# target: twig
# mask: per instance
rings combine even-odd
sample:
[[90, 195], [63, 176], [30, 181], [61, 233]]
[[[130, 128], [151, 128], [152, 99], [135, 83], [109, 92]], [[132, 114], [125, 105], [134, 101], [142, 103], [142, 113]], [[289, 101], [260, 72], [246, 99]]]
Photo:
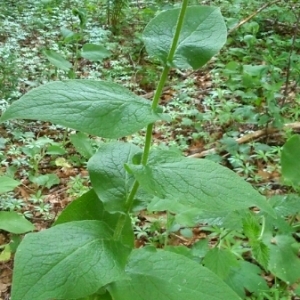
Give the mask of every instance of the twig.
[[[263, 136], [281, 132], [280, 131], [280, 130], [276, 128], [267, 128], [269, 129], [264, 129], [256, 131], [252, 133], [244, 135], [244, 136], [237, 139], [235, 141], [239, 144], [243, 144], [253, 140], [257, 140]], [[216, 147], [210, 149], [189, 155], [187, 156], [190, 158], [200, 158], [204, 157], [208, 155], [214, 154], [218, 151]], [[283, 129], [291, 129], [295, 131], [295, 130], [300, 129], [300, 122], [296, 122], [292, 123], [284, 124]]]
[[235, 26], [228, 31], [228, 35], [229, 35], [234, 31], [244, 24], [246, 23], [258, 14], [263, 10], [272, 5], [277, 3], [281, 1], [282, 0], [275, 0], [277, 1], [270, 2], [265, 4], [252, 14], [243, 20], [241, 21]]
[[[139, 96], [147, 99], [151, 99], [154, 95], [155, 91], [154, 91], [152, 92], [151, 92], [144, 94], [139, 95]], [[167, 91], [167, 90], [171, 88], [172, 87], [166, 87], [163, 89], [163, 93]]]

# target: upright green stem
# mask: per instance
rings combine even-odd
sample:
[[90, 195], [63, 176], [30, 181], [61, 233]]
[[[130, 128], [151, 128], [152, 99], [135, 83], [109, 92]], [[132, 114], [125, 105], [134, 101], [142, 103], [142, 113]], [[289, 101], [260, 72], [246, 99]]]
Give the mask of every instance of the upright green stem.
[[[188, 3], [188, 0], [183, 0], [182, 6], [179, 15], [176, 26], [175, 32], [165, 66], [161, 75], [152, 103], [152, 109], [154, 110], [157, 108], [163, 89], [168, 77], [168, 74], [172, 65], [173, 60], [182, 27]], [[145, 166], [147, 163], [152, 142], [152, 138], [153, 122], [147, 126], [145, 142], [141, 163]], [[132, 206], [134, 198], [140, 184], [135, 180], [133, 187], [130, 193], [127, 198], [126, 203], [126, 209], [128, 213]], [[114, 239], [116, 240], [120, 239], [121, 233], [123, 229], [126, 219], [126, 215], [121, 215], [118, 221], [114, 234]]]
[[[133, 186], [129, 195], [125, 203], [126, 210], [128, 213], [131, 209], [133, 203], [134, 197], [138, 189], [139, 185], [138, 181], [136, 180], [135, 179]], [[119, 240], [123, 229], [125, 225], [126, 220], [126, 216], [127, 215], [124, 214], [120, 215], [120, 216], [114, 232], [114, 238], [115, 240]]]
[[[170, 70], [178, 42], [183, 23], [185, 14], [187, 8], [188, 0], [183, 0], [183, 2], [177, 22], [176, 28], [171, 47], [168, 55], [167, 60], [162, 73], [152, 102], [152, 109], [154, 110], [157, 108], [163, 89], [168, 77], [168, 74]], [[150, 148], [151, 148], [152, 137], [153, 123], [152, 123], [147, 126], [146, 138], [142, 160], [142, 165], [146, 165], [148, 160]]]

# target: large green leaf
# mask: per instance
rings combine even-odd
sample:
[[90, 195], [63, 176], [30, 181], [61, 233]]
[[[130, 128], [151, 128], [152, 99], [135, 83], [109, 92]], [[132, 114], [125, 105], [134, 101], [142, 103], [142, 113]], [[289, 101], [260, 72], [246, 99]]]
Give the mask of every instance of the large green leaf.
[[44, 54], [51, 64], [52, 64], [57, 68], [67, 71], [72, 67], [72, 64], [68, 61], [61, 55], [55, 51], [51, 50], [44, 50], [43, 52]]
[[82, 51], [81, 56], [91, 61], [101, 61], [111, 55], [111, 52], [104, 47], [105, 46], [94, 44], [85, 44], [82, 49]]
[[227, 277], [231, 269], [238, 266], [238, 261], [234, 254], [227, 249], [220, 249], [216, 247], [210, 250], [209, 250], [205, 256], [203, 261], [204, 265], [212, 271], [221, 278], [224, 279]]
[[299, 186], [300, 184], [300, 136], [298, 135], [294, 135], [287, 141], [283, 147], [282, 152], [281, 159], [282, 171], [282, 175], [284, 179], [290, 182], [295, 185]]
[[[107, 292], [106, 292], [102, 294], [94, 294], [87, 297], [82, 298], [78, 299], [75, 300], [113, 300], [111, 297], [111, 295]], [[67, 299], [69, 300], [73, 300], [75, 299]]]
[[221, 300], [225, 299], [236, 300], [240, 299], [220, 278], [209, 270], [203, 267], [196, 262], [182, 255], [167, 251], [159, 250], [151, 250], [143, 248], [134, 250], [131, 255], [126, 270], [130, 277], [130, 280], [126, 280], [113, 283], [109, 288], [109, 290], [115, 300], [131, 300], [135, 299], [142, 300], [183, 300], [181, 299], [196, 300], [202, 299], [209, 300]]
[[[130, 143], [116, 142], [111, 142], [102, 146], [95, 155], [94, 154], [87, 164], [92, 185], [98, 196], [104, 204], [105, 209], [111, 212], [126, 212], [125, 201], [132, 187], [134, 181], [134, 177], [125, 171], [124, 164], [133, 162], [133, 160], [142, 152], [140, 148]], [[136, 199], [140, 199], [146, 201], [147, 195], [143, 194], [140, 190], [136, 196]]]
[[269, 262], [268, 269], [272, 274], [289, 284], [292, 284], [300, 279], [300, 260], [298, 256], [299, 245], [298, 243], [295, 251], [293, 248], [293, 244], [296, 244], [296, 241], [291, 236], [285, 235], [276, 235], [274, 238], [271, 234], [264, 236], [264, 241], [270, 249], [270, 258]]
[[239, 266], [236, 268], [232, 268], [228, 276], [224, 281], [231, 287], [239, 294], [241, 298], [245, 299], [245, 289], [251, 293], [258, 294], [260, 292], [269, 290], [267, 283], [261, 275], [263, 271], [259, 267], [246, 261], [239, 261]]
[[26, 235], [24, 239], [18, 248], [15, 258], [15, 264], [13, 280], [12, 300], [34, 300], [57, 299], [75, 299], [88, 296], [96, 292], [102, 287], [114, 281], [126, 279], [126, 275], [124, 271], [127, 258], [130, 250], [119, 242], [113, 240], [110, 228], [102, 221], [80, 221], [61, 224], [40, 232]]
[[104, 210], [103, 205], [96, 194], [93, 189], [91, 189], [78, 198], [72, 201], [61, 213], [58, 217], [53, 225], [57, 225], [65, 223], [74, 221], [91, 220], [97, 220], [102, 221]]
[[184, 204], [177, 202], [175, 202], [171, 199], [162, 199], [154, 197], [147, 207], [148, 211], [162, 211], [167, 210], [171, 212], [176, 214], [175, 218], [178, 223], [184, 226], [192, 227], [196, 226], [200, 224], [206, 224], [221, 227], [227, 228], [233, 230], [242, 230], [242, 220], [246, 213], [249, 211], [246, 209], [235, 211], [207, 211], [199, 209], [188, 207]]
[[[187, 8], [185, 17], [173, 61], [169, 63], [176, 67], [185, 69], [190, 68], [197, 69], [201, 67], [211, 59], [213, 55], [219, 52], [226, 41], [227, 35], [227, 29], [219, 8], [206, 6], [192, 6]], [[143, 38], [148, 54], [158, 58], [167, 64], [167, 58], [172, 42], [179, 13], [179, 9], [171, 9], [161, 13], [149, 22], [143, 33]]]
[[0, 194], [5, 193], [11, 191], [21, 183], [7, 176], [0, 176]]
[[232, 171], [214, 162], [204, 159], [197, 159], [187, 158], [182, 156], [176, 152], [157, 150], [150, 153], [149, 162], [147, 166], [137, 165], [128, 165], [144, 190], [162, 199], [168, 199], [183, 204], [188, 208], [200, 209], [210, 211], [230, 211], [237, 210], [253, 206], [257, 206], [274, 216], [274, 212], [263, 197], [248, 183]]
[[283, 195], [275, 195], [271, 197], [270, 196], [269, 202], [274, 208], [274, 209], [278, 214], [281, 217], [286, 217], [291, 215], [295, 215], [300, 212], [300, 199], [299, 195], [295, 194], [287, 194]]
[[153, 112], [149, 101], [137, 96], [122, 86], [110, 82], [87, 80], [69, 80], [52, 82], [31, 90], [8, 108], [0, 119], [1, 122], [11, 119], [32, 119], [52, 122], [94, 135], [109, 138], [119, 138], [133, 133], [158, 119], [158, 115]]
[[27, 233], [25, 232], [33, 231], [35, 228], [33, 224], [17, 213], [12, 211], [11, 212], [1, 211], [0, 212], [0, 229], [7, 231], [11, 233], [18, 234]]
[[[114, 232], [121, 214], [117, 213], [112, 214], [104, 210], [103, 203], [99, 199], [93, 189], [74, 200], [64, 209], [55, 222], [54, 225], [62, 224], [68, 222], [86, 220], [97, 220], [105, 222]], [[127, 213], [126, 217], [126, 221], [121, 234], [121, 241], [125, 246], [126, 244], [129, 248], [133, 248], [134, 242], [134, 237], [133, 230], [131, 224], [131, 219]]]

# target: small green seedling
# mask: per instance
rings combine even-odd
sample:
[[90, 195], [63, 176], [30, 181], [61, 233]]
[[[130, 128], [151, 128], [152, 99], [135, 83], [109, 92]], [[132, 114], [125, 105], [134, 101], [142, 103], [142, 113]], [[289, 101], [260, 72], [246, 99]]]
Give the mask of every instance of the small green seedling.
[[[0, 246], [0, 250], [2, 250], [0, 254], [0, 262], [7, 261], [11, 258], [11, 254], [15, 252], [20, 241], [17, 235], [25, 233], [34, 230], [34, 225], [27, 220], [21, 215], [13, 211], [0, 211], [0, 229], [8, 232], [12, 234], [10, 242], [6, 244]], [[1, 201], [1, 194], [8, 192], [12, 190], [20, 184], [19, 182], [9, 177], [5, 176], [0, 176], [0, 203]]]

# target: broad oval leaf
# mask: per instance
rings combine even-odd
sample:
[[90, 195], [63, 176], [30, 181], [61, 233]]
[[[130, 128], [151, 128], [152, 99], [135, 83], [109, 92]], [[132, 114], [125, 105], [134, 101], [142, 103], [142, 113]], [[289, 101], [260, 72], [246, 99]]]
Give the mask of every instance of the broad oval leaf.
[[[78, 198], [72, 201], [61, 213], [53, 225], [57, 225], [65, 223], [74, 221], [91, 220], [97, 220], [102, 221], [105, 223], [114, 231], [121, 215], [121, 213], [116, 213], [112, 214], [104, 210], [103, 202], [101, 202], [93, 189], [90, 190]], [[134, 235], [131, 223], [131, 219], [127, 213], [126, 218], [125, 224], [122, 231], [120, 240], [122, 243], [132, 249], [134, 245]]]
[[0, 194], [5, 193], [11, 191], [21, 183], [7, 176], [0, 176]]
[[107, 138], [119, 138], [133, 133], [143, 128], [149, 124], [159, 119], [159, 115], [153, 112], [150, 102], [142, 98], [137, 96], [125, 88], [117, 84], [109, 82], [88, 80], [68, 80], [66, 81], [58, 81], [52, 82], [31, 90], [8, 108], [0, 119], [1, 122], [11, 119], [31, 119], [35, 120], [48, 121], [91, 134]]
[[[219, 8], [206, 6], [192, 6], [187, 8], [186, 14], [180, 34], [177, 47], [174, 56], [173, 61], [169, 63], [178, 68], [186, 69], [190, 68], [197, 69], [201, 67], [209, 61], [214, 55], [218, 53], [226, 41], [227, 35], [227, 29]], [[149, 22], [143, 33], [143, 38], [148, 54], [161, 60], [166, 64], [168, 55], [170, 50], [180, 9], [171, 9], [161, 13]]]
[[[284, 281], [289, 285], [294, 283], [300, 279], [300, 262], [298, 254], [299, 245], [296, 241], [292, 236], [279, 234], [275, 236], [267, 235], [264, 237], [264, 241], [269, 248], [270, 252], [270, 260], [268, 266], [268, 270], [274, 275]], [[296, 249], [293, 249], [293, 244], [296, 244]]]
[[[92, 185], [98, 196], [104, 204], [105, 209], [111, 212], [126, 212], [125, 202], [134, 181], [134, 176], [127, 173], [123, 164], [132, 163], [134, 158], [141, 152], [140, 148], [130, 143], [116, 142], [111, 142], [113, 143], [104, 144], [98, 151], [89, 161], [87, 165]], [[136, 195], [136, 199], [140, 199], [141, 191]], [[143, 194], [143, 198], [148, 196]]]
[[126, 263], [130, 250], [118, 241], [114, 241], [112, 237], [112, 232], [105, 223], [98, 221], [77, 221], [58, 225], [38, 233], [30, 234], [26, 235], [24, 239], [18, 248], [15, 258], [15, 265], [13, 279], [12, 300], [23, 300], [68, 299], [75, 299], [88, 296], [96, 292], [102, 287], [116, 280], [122, 280], [127, 277], [124, 271]]
[[82, 55], [82, 57], [91, 61], [101, 61], [111, 55], [111, 52], [104, 47], [105, 46], [94, 44], [85, 44], [82, 49], [81, 57]]
[[282, 177], [283, 175], [284, 179], [290, 182], [295, 185], [299, 186], [300, 182], [300, 136], [298, 135], [294, 135], [287, 141], [283, 147], [281, 157], [282, 173]]
[[51, 64], [52, 64], [57, 68], [67, 71], [72, 67], [72, 64], [68, 61], [61, 55], [55, 51], [51, 50], [44, 50], [43, 52], [44, 54]]
[[93, 148], [92, 141], [87, 135], [82, 132], [78, 132], [74, 134], [72, 134], [69, 136], [70, 140], [75, 148], [77, 152], [79, 152], [84, 158], [89, 159], [90, 159], [95, 152], [95, 149]]
[[1, 211], [0, 214], [0, 229], [3, 230], [7, 231], [11, 233], [18, 234], [26, 233], [27, 232], [32, 231], [35, 229], [34, 225], [22, 216], [15, 212], [11, 211], [12, 212]]
[[126, 270], [131, 279], [117, 282], [110, 285], [108, 289], [115, 300], [130, 300], [134, 299], [145, 300], [183, 300], [181, 299], [196, 300], [202, 299], [209, 300], [221, 300], [225, 299], [236, 300], [240, 299], [220, 278], [209, 270], [203, 267], [196, 262], [182, 255], [177, 254], [173, 252], [160, 250], [152, 251], [145, 248], [134, 250], [131, 255]]
[[138, 165], [130, 165], [130, 167], [141, 186], [144, 190], [162, 199], [168, 199], [186, 205], [187, 208], [192, 208], [210, 211], [233, 211], [253, 206], [257, 206], [274, 216], [274, 212], [263, 196], [258, 193], [252, 186], [232, 171], [214, 162], [204, 159], [185, 158], [176, 152], [157, 150], [150, 153], [148, 165], [146, 167]]

